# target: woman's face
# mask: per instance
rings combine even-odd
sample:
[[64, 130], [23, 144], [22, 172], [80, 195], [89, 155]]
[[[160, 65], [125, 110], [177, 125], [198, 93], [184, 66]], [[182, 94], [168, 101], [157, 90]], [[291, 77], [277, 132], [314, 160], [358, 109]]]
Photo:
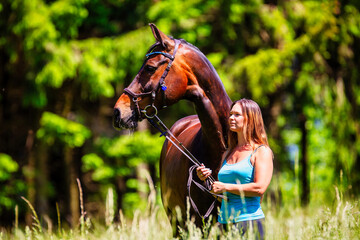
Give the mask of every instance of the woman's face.
[[240, 104], [235, 104], [232, 108], [230, 112], [229, 121], [230, 130], [234, 132], [241, 132], [243, 129], [245, 120], [243, 114]]

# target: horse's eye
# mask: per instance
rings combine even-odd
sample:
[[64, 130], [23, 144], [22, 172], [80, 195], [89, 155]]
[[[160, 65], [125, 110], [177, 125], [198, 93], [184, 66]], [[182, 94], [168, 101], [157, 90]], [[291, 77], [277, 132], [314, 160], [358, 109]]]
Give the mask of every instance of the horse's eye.
[[146, 71], [150, 73], [151, 73], [155, 72], [157, 68], [153, 66], [147, 65], [146, 64], [145, 69]]

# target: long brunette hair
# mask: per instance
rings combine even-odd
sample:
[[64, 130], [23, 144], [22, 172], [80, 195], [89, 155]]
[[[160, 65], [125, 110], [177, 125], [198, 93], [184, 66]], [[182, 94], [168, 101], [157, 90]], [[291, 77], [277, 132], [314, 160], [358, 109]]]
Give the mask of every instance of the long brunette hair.
[[[269, 147], [267, 136], [265, 129], [261, 111], [259, 106], [255, 101], [243, 98], [232, 103], [231, 110], [235, 104], [239, 104], [242, 110], [244, 118], [244, 125], [243, 132], [245, 140], [250, 144], [253, 149], [255, 149], [255, 144], [261, 145], [265, 145]], [[229, 130], [228, 133], [228, 156], [236, 146], [238, 144], [238, 140], [237, 133]]]

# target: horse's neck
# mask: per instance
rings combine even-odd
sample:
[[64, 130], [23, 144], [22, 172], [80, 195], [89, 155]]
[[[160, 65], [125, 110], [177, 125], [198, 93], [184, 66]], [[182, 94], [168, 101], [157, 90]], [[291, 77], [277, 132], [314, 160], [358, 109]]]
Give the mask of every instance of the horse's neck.
[[[224, 87], [215, 70], [213, 69], [214, 72], [211, 73], [210, 78], [207, 75], [205, 79], [199, 79], [200, 86], [205, 93], [204, 97], [203, 102], [205, 101], [208, 105], [204, 108], [196, 105], [198, 115], [202, 122], [211, 122], [210, 126], [217, 121], [221, 124], [221, 132], [223, 136], [226, 136], [228, 128], [228, 116], [230, 109], [231, 101], [224, 88]], [[209, 130], [212, 131], [216, 130], [212, 125]], [[204, 80], [206, 84], [201, 84]]]
[[202, 127], [202, 131], [204, 134], [207, 144], [209, 144], [212, 150], [220, 154], [225, 150], [227, 130], [228, 130], [228, 124], [227, 117], [230, 110], [231, 101], [225, 90], [223, 85], [218, 75], [213, 67], [210, 63], [204, 56], [200, 56], [202, 61], [195, 67], [192, 70], [198, 84], [195, 84], [189, 87], [189, 99], [194, 102]]

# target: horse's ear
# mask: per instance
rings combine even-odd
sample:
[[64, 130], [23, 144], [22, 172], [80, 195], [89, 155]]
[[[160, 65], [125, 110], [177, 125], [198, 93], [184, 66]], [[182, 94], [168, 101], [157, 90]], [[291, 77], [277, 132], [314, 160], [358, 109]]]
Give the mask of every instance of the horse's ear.
[[151, 28], [153, 34], [157, 42], [160, 42], [162, 46], [166, 49], [170, 49], [168, 48], [173, 45], [172, 41], [169, 40], [171, 40], [168, 36], [163, 33], [157, 28], [155, 24], [151, 23], [149, 25]]

